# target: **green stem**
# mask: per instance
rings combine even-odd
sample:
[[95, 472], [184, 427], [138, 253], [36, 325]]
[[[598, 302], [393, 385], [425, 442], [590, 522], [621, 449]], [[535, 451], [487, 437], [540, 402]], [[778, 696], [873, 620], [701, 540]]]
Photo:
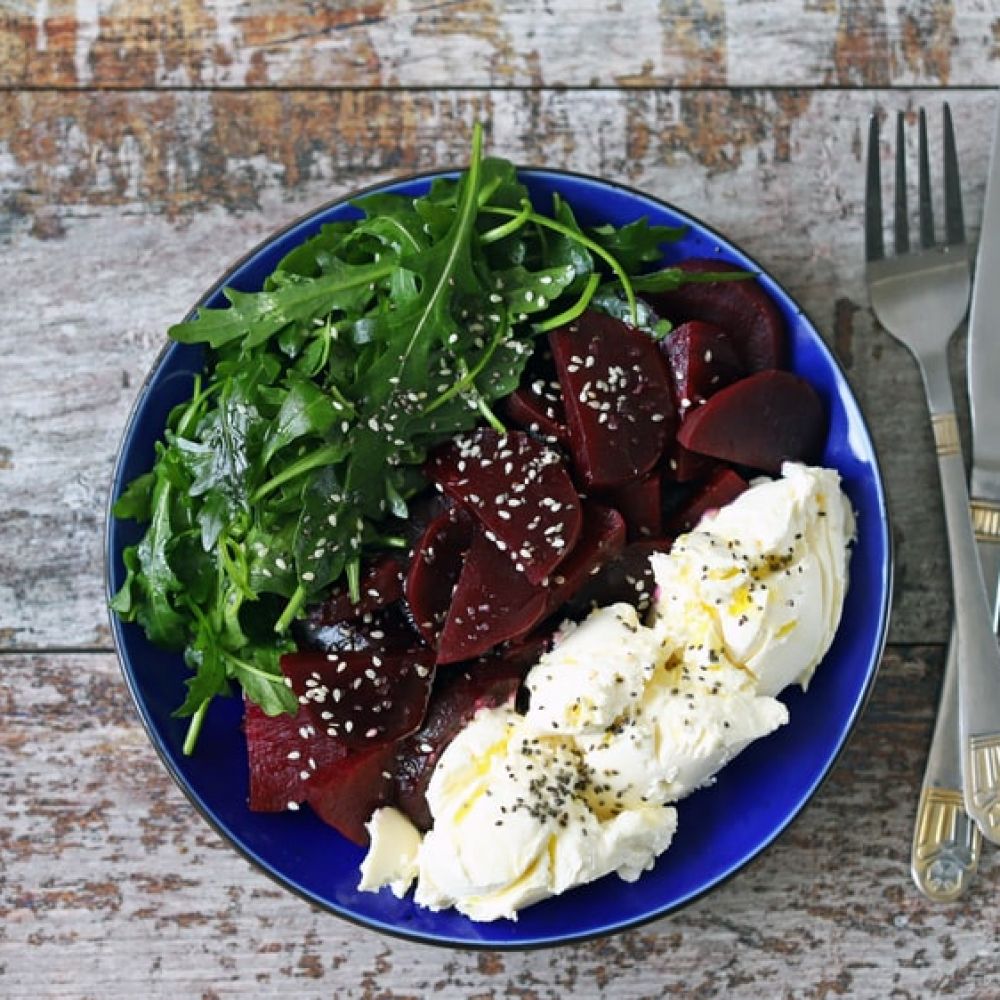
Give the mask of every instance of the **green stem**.
[[360, 600], [361, 596], [360, 585], [360, 559], [356, 557], [346, 563], [345, 571], [348, 583], [349, 595], [352, 603], [357, 604]]
[[530, 204], [526, 202], [519, 213], [508, 222], [480, 234], [479, 239], [480, 244], [489, 244], [500, 240], [522, 228], [530, 219], [532, 208]]
[[470, 370], [463, 359], [457, 359], [457, 365], [463, 372], [463, 376], [425, 408], [424, 413], [430, 414], [442, 406], [455, 396], [474, 384], [475, 380], [485, 367], [493, 355], [508, 330], [507, 322], [503, 322], [499, 327], [487, 349], [474, 367]]
[[298, 613], [305, 601], [306, 595], [305, 587], [301, 584], [299, 584], [289, 600], [288, 604], [275, 624], [274, 629], [276, 633], [284, 633]]
[[312, 469], [333, 463], [343, 457], [343, 444], [331, 444], [311, 453], [288, 466], [261, 486], [250, 498], [251, 505], [256, 503], [285, 483]]
[[211, 698], [208, 698], [203, 701], [192, 716], [189, 723], [182, 749], [184, 756], [190, 756], [193, 754]]
[[[618, 279], [625, 293], [629, 306], [632, 323], [637, 324], [638, 318], [635, 294], [631, 281], [621, 265], [614, 256], [598, 243], [581, 233], [556, 221], [531, 211], [525, 219], [541, 227], [550, 229], [582, 245], [606, 262]], [[481, 211], [513, 218], [520, 218], [525, 209], [515, 210], [500, 206], [485, 205]]]
[[561, 313], [533, 326], [535, 333], [544, 333], [568, 324], [579, 317], [589, 304], [600, 283], [600, 276], [595, 273], [590, 276], [577, 302]]

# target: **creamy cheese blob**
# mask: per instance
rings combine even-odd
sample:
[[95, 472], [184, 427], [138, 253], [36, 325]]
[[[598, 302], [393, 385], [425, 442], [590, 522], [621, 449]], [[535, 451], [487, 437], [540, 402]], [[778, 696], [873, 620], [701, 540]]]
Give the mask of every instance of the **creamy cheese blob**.
[[677, 540], [670, 553], [652, 556], [658, 598], [648, 627], [627, 603], [595, 610], [580, 626], [567, 626], [526, 678], [531, 706], [523, 716], [510, 707], [481, 710], [442, 753], [426, 794], [434, 825], [424, 837], [395, 809], [378, 810], [368, 828], [372, 843], [362, 868], [362, 890], [388, 885], [399, 895], [416, 880], [415, 902], [434, 909], [452, 906], [476, 920], [512, 919], [527, 905], [613, 872], [634, 881], [669, 846], [678, 822], [672, 803], [712, 780], [717, 771], [751, 742], [787, 723], [787, 708], [773, 696], [791, 682], [806, 684], [837, 630], [846, 587], [848, 548], [854, 529], [853, 516], [835, 472], [788, 463], [780, 480], [760, 480], [732, 503]]
[[723, 658], [752, 674], [758, 694], [773, 695], [795, 681], [805, 687], [829, 646], [840, 621], [847, 581], [848, 546], [854, 535], [854, 518], [835, 471], [786, 462], [779, 480], [760, 480], [729, 505], [703, 520], [694, 531], [679, 538], [669, 553], [650, 557], [658, 589], [655, 626], [658, 633], [685, 647], [687, 662], [711, 665]]

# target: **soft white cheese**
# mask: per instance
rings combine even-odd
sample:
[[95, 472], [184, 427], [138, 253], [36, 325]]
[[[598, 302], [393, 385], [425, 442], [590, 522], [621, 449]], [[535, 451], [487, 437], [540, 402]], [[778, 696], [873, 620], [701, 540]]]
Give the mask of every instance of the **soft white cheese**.
[[835, 472], [786, 463], [781, 480], [756, 482], [744, 495], [679, 539], [670, 553], [652, 556], [658, 589], [653, 621], [645, 626], [630, 605], [597, 609], [580, 626], [563, 629], [554, 648], [527, 675], [531, 706], [523, 717], [510, 707], [481, 710], [444, 751], [433, 774], [426, 797], [435, 823], [420, 843], [414, 828], [404, 829], [388, 809], [375, 814], [361, 888], [406, 887], [416, 877], [415, 902], [434, 909], [452, 906], [476, 920], [512, 919], [527, 905], [613, 872], [633, 881], [670, 845], [678, 818], [670, 804], [709, 782], [717, 771], [751, 742], [785, 724], [789, 713], [773, 696], [795, 680], [805, 685], [831, 642], [841, 615], [854, 519]]
[[669, 554], [654, 554], [651, 559], [658, 590], [656, 630], [686, 650], [687, 661], [710, 664], [724, 658], [753, 675], [757, 694], [774, 695], [795, 681], [805, 687], [829, 646], [840, 621], [846, 587], [849, 543], [854, 533], [854, 518], [835, 471], [786, 462], [781, 479], [756, 481], [752, 488], [678, 540]]
[[567, 633], [531, 672], [526, 682], [531, 695], [528, 722], [538, 730], [574, 734], [601, 733], [624, 712], [638, 704], [661, 650], [663, 640], [652, 630], [641, 625], [636, 610], [632, 605], [621, 603], [593, 611], [580, 626]]
[[375, 891], [387, 885], [397, 897], [402, 898], [418, 874], [417, 857], [421, 842], [421, 834], [405, 815], [390, 806], [377, 809], [366, 826], [370, 839], [370, 846], [360, 868], [361, 874], [359, 889], [367, 891]]

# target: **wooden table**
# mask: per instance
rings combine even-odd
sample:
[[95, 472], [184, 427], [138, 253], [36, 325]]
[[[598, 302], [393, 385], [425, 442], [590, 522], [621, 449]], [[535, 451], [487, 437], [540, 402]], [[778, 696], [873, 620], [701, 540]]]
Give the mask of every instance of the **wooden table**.
[[[957, 125], [968, 221], [978, 229], [1000, 65], [1000, 4], [995, 0], [742, 0], [590, 0], [266, 2], [21, 0], [0, 12], [0, 249], [3, 263], [0, 362], [0, 992], [6, 998], [199, 996], [520, 997], [599, 996], [1000, 997], [1000, 853], [985, 851], [978, 882], [960, 905], [932, 906], [915, 891], [908, 874], [910, 832], [949, 622], [948, 568], [931, 442], [916, 372], [907, 354], [872, 324], [861, 273], [862, 138], [868, 113], [929, 106], [936, 126], [941, 98], [951, 101]], [[111, 649], [102, 584], [102, 522], [111, 464], [129, 406], [165, 332], [225, 263], [310, 206], [383, 177], [464, 162], [473, 119], [487, 121], [489, 150], [526, 164], [551, 164], [619, 179], [676, 202], [725, 232], [776, 274], [805, 307], [838, 353], [867, 414], [885, 466], [898, 555], [892, 636], [872, 702], [835, 773], [792, 829], [744, 873], [688, 910], [651, 927], [577, 947], [531, 954], [450, 953], [380, 937], [313, 910], [250, 868], [206, 826], [167, 777], [136, 719]]]

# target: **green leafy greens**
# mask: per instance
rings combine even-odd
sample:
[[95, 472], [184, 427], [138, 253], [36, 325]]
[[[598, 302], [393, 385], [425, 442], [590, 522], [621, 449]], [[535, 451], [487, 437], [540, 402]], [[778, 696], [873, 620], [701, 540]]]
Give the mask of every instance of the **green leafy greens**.
[[[124, 553], [126, 577], [111, 606], [125, 620], [140, 623], [153, 643], [182, 652], [192, 674], [178, 716], [191, 718], [184, 750], [192, 753], [209, 703], [236, 683], [269, 714], [297, 711], [296, 699], [281, 678], [280, 656], [294, 647], [288, 628], [305, 606], [341, 583], [358, 600], [361, 561], [371, 552], [403, 544], [400, 532], [411, 499], [426, 487], [419, 469], [432, 445], [484, 422], [504, 430], [491, 405], [517, 387], [538, 335], [569, 322], [593, 304], [645, 327], [647, 313], [635, 291], [675, 288], [689, 278], [675, 267], [649, 273], [663, 243], [679, 238], [681, 230], [651, 225], [643, 218], [622, 227], [584, 228], [558, 196], [549, 216], [534, 207], [510, 162], [482, 157], [480, 127], [474, 129], [470, 167], [457, 179], [437, 180], [421, 198], [376, 193], [355, 203], [361, 218], [327, 225], [284, 257], [259, 293], [225, 289], [228, 308], [205, 308], [168, 331], [175, 341], [206, 345], [206, 375], [195, 380], [191, 398], [172, 411], [152, 470], [133, 481], [116, 502], [114, 515], [147, 523], [144, 537]], [[650, 331], [661, 337], [669, 329], [661, 323]]]

